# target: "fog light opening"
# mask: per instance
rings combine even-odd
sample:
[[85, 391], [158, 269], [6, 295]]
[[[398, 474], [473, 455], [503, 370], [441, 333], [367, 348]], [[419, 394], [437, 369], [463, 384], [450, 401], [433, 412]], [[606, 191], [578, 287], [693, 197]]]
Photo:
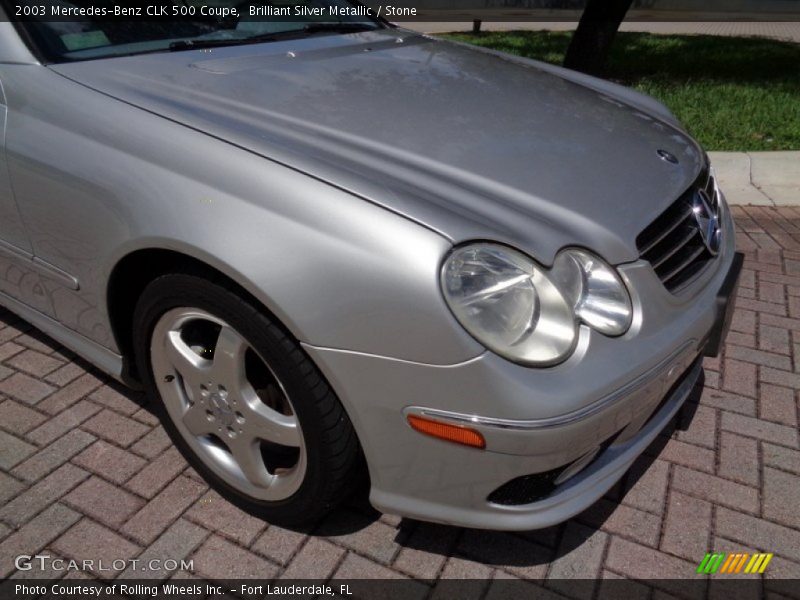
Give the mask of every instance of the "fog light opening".
[[408, 415], [407, 419], [410, 426], [415, 430], [426, 435], [447, 441], [471, 447], [482, 449], [486, 447], [485, 439], [481, 433], [473, 429], [468, 428], [414, 415]]

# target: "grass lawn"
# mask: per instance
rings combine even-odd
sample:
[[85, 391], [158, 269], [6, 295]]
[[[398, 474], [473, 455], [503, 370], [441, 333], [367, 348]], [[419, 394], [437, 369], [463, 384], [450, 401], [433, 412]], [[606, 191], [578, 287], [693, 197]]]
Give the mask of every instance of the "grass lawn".
[[[800, 44], [757, 38], [675, 35], [620, 32], [616, 38], [606, 76], [615, 81], [652, 95], [666, 104], [708, 150], [742, 151], [747, 150], [800, 150]], [[445, 37], [561, 65], [571, 36], [571, 32], [525, 31], [444, 34]]]

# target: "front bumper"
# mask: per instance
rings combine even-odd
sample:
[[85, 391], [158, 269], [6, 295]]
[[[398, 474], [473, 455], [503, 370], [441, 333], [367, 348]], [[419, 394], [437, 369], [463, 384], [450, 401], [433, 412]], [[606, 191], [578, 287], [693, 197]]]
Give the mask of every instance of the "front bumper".
[[659, 410], [634, 435], [623, 439], [618, 438], [592, 461], [590, 465], [559, 486], [545, 498], [528, 504], [514, 505], [500, 505], [485, 501], [486, 509], [466, 509], [462, 507], [450, 506], [443, 511], [441, 505], [420, 503], [415, 506], [416, 512], [411, 514], [402, 498], [384, 494], [379, 490], [373, 491], [371, 501], [379, 509], [421, 519], [480, 528], [512, 530], [527, 530], [547, 527], [564, 521], [586, 509], [606, 493], [621, 477], [675, 415], [694, 387], [700, 375], [702, 367], [699, 361], [695, 361], [671, 394], [660, 406]]
[[[592, 504], [612, 486], [675, 414], [697, 381], [701, 370], [701, 356], [717, 330], [721, 332], [718, 294], [736, 267], [732, 221], [727, 217], [725, 248], [700, 277], [675, 297], [664, 288], [649, 265], [641, 261], [619, 267], [632, 293], [636, 316], [629, 332], [618, 338], [608, 338], [583, 326], [576, 352], [565, 363], [544, 370], [520, 367], [489, 352], [455, 365], [436, 366], [312, 346], [305, 347], [336, 390], [356, 428], [368, 462], [371, 478], [371, 502], [379, 510], [425, 520], [482, 528], [519, 530], [545, 527], [563, 521]], [[547, 498], [523, 505], [500, 505], [487, 500], [494, 490], [513, 479], [565, 466], [604, 444], [603, 450], [586, 469], [556, 487]], [[487, 441], [486, 450], [468, 448], [421, 435], [408, 427], [405, 417], [411, 412], [433, 414], [480, 429]]]

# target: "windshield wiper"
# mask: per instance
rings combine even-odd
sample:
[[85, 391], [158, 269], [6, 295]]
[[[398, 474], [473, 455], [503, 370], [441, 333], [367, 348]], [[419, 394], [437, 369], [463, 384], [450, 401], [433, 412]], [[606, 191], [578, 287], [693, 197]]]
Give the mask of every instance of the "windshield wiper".
[[178, 51], [217, 47], [251, 44], [273, 41], [277, 39], [274, 35], [269, 34], [267, 35], [260, 35], [243, 38], [219, 39], [192, 39], [176, 41], [169, 44], [169, 51]]

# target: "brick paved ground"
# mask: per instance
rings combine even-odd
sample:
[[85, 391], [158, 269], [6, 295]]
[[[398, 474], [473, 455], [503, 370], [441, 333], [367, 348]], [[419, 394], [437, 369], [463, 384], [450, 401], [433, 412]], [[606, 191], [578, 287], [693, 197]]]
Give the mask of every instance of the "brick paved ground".
[[73, 559], [150, 558], [192, 558], [196, 575], [215, 577], [353, 577], [517, 577], [537, 580], [573, 576], [689, 577], [707, 549], [775, 552], [767, 577], [800, 577], [800, 456], [797, 391], [800, 387], [800, 208], [736, 208], [740, 248], [748, 252], [734, 322], [723, 357], [706, 362], [706, 388], [697, 402], [687, 406], [680, 420], [684, 430], [673, 428], [654, 444], [622, 483], [596, 505], [564, 525], [537, 532], [513, 534], [475, 531], [410, 522], [376, 514], [355, 502], [306, 535], [272, 526], [237, 510], [207, 488], [187, 466], [139, 395], [121, 390], [22, 321], [3, 312], [0, 329], [0, 577], [14, 575], [13, 556], [40, 552]]

